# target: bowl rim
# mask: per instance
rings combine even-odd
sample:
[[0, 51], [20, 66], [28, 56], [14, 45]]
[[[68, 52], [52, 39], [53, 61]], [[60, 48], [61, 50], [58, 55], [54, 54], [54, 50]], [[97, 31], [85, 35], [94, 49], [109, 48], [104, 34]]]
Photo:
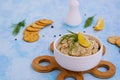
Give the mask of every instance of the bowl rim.
[[[57, 38], [54, 42], [54, 50], [56, 50], [58, 52], [58, 54], [62, 55], [62, 56], [69, 57], [69, 58], [89, 58], [89, 57], [92, 57], [96, 55], [101, 54], [99, 53], [103, 49], [103, 45], [100, 39], [94, 35], [92, 34], [89, 34], [89, 33], [83, 33], [85, 35], [91, 36], [94, 37], [95, 39], [98, 40], [99, 43], [100, 44], [100, 48], [99, 51], [96, 52], [95, 54], [89, 55], [88, 56], [79, 56], [79, 57], [76, 56], [69, 56], [69, 55], [66, 55], [62, 53], [56, 48], [56, 45], [57, 43], [62, 36], [66, 35], [71, 33], [67, 33]], [[54, 52], [55, 53], [55, 51]], [[101, 53], [102, 54], [102, 53]]]

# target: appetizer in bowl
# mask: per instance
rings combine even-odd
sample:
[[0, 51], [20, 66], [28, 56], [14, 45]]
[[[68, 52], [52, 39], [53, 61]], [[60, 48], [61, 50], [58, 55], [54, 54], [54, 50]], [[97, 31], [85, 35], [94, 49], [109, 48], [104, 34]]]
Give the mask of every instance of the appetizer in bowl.
[[76, 33], [69, 31], [71, 33], [67, 34], [66, 34], [62, 36], [55, 40], [54, 45], [54, 55], [56, 60], [59, 65], [66, 69], [73, 71], [85, 71], [93, 68], [100, 62], [102, 55], [102, 53], [103, 45], [99, 39], [92, 35], [80, 33], [81, 32], [77, 33]]

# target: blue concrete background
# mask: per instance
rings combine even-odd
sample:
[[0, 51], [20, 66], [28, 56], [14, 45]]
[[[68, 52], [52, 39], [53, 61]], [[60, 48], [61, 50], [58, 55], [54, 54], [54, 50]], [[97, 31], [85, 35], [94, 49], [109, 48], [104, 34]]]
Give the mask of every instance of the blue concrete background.
[[[49, 48], [49, 44], [57, 38], [61, 34], [67, 33], [67, 30], [70, 30], [76, 32], [82, 31], [86, 31], [88, 33], [93, 34], [100, 38], [103, 43], [106, 47], [107, 49], [106, 54], [102, 59], [112, 62], [116, 67], [117, 70], [115, 75], [112, 78], [108, 79], [99, 79], [94, 77], [89, 74], [85, 74], [84, 76], [85, 80], [120, 80], [120, 54], [119, 50], [120, 50], [117, 46], [109, 44], [107, 41], [108, 36], [115, 35], [120, 36], [120, 4], [120, 0], [79, 0], [80, 4], [80, 10], [82, 18], [82, 22], [80, 26], [74, 28], [66, 25], [64, 25], [64, 20], [67, 14], [69, 9], [68, 4], [69, 0], [0, 0], [0, 80], [56, 80], [57, 75], [61, 72], [59, 71], [54, 71], [47, 73], [39, 73], [34, 71], [31, 67], [31, 63], [34, 58], [38, 56], [45, 55], [54, 55], [50, 52]], [[25, 42], [22, 40], [23, 32], [24, 28], [21, 29], [20, 33], [16, 36], [14, 37], [12, 34], [12, 30], [14, 30], [10, 27], [12, 23], [16, 23], [24, 19], [26, 20], [26, 25], [28, 25], [37, 20], [42, 18], [46, 18], [51, 19], [54, 21], [54, 28], [48, 27], [47, 27], [43, 29], [39, 32], [40, 36], [40, 37], [39, 41], [33, 43], [29, 43]], [[105, 28], [101, 31], [98, 32], [93, 30], [93, 27], [97, 20], [97, 19], [101, 17], [105, 20]], [[84, 30], [83, 26], [84, 24], [86, 19], [91, 16], [95, 15], [96, 14], [92, 25]], [[70, 78], [66, 80], [74, 80]], [[17, 41], [14, 39], [17, 38]], [[56, 37], [53, 36], [56, 35]]]

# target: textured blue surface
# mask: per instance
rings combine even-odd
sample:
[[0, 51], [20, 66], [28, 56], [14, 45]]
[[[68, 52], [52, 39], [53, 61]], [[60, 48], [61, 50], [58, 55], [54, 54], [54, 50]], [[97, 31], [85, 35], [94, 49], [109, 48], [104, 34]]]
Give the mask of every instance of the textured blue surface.
[[[112, 78], [108, 79], [99, 79], [94, 77], [89, 74], [85, 74], [84, 76], [85, 80], [120, 80], [120, 57], [119, 48], [115, 46], [108, 43], [107, 40], [108, 36], [115, 35], [116, 35], [120, 36], [120, 0], [79, 0], [80, 4], [80, 8], [82, 19], [83, 20], [81, 25], [77, 27], [73, 28], [65, 25], [63, 23], [68, 11], [68, 4], [69, 0], [0, 0], [0, 80], [56, 80], [56, 78], [60, 71], [55, 71], [48, 73], [39, 73], [34, 71], [31, 67], [31, 63], [34, 58], [41, 55], [53, 55], [49, 50], [49, 44], [61, 34], [67, 33], [67, 30], [70, 30], [78, 32], [79, 31], [85, 31], [89, 33], [93, 34], [100, 38], [103, 43], [106, 47], [107, 49], [106, 54], [107, 55], [103, 56], [103, 59], [111, 62], [115, 65], [117, 70], [115, 75]], [[27, 43], [22, 40], [23, 32], [24, 29], [21, 29], [20, 33], [15, 37], [11, 35], [12, 29], [10, 27], [12, 23], [16, 23], [24, 19], [26, 19], [26, 25], [27, 25], [41, 18], [45, 18], [52, 19], [54, 22], [54, 28], [47, 27], [40, 31], [40, 33], [41, 37], [40, 37], [39, 41], [38, 41], [34, 43]], [[95, 24], [95, 23], [99, 17], [102, 17], [105, 21], [105, 26], [104, 30], [98, 32], [94, 31], [92, 27], [94, 25], [91, 25], [91, 27], [84, 29], [83, 26], [86, 19], [91, 16], [95, 15], [96, 14], [93, 24]], [[17, 37], [17, 41], [13, 40]], [[41, 36], [45, 35], [44, 36], [44, 37]], [[53, 36], [56, 35], [56, 37]], [[69, 80], [71, 80], [70, 77]]]

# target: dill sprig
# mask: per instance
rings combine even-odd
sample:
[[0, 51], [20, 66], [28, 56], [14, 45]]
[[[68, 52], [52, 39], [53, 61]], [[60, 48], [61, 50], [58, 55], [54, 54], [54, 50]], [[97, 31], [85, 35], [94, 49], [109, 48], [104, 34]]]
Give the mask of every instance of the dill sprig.
[[71, 32], [74, 42], [77, 42], [78, 40], [78, 34], [71, 31], [67, 30], [70, 34]]
[[68, 30], [68, 32], [71, 34], [64, 35], [61, 40], [60, 43], [61, 44], [64, 40], [68, 39], [67, 40], [71, 38], [71, 43], [72, 45], [70, 47], [70, 51], [69, 55], [73, 55], [71, 54], [73, 49], [75, 48], [74, 44], [78, 41], [78, 34]]
[[16, 23], [18, 24], [13, 24], [12, 27], [14, 28], [12, 33], [15, 37], [20, 31], [21, 27], [24, 27], [25, 25], [25, 20], [21, 20], [23, 21]]
[[64, 35], [61, 40], [60, 42], [61, 44], [63, 40], [64, 41], [66, 39], [72, 38], [73, 42], [77, 42], [78, 40], [78, 34], [68, 30], [69, 34], [70, 32], [71, 34]]

